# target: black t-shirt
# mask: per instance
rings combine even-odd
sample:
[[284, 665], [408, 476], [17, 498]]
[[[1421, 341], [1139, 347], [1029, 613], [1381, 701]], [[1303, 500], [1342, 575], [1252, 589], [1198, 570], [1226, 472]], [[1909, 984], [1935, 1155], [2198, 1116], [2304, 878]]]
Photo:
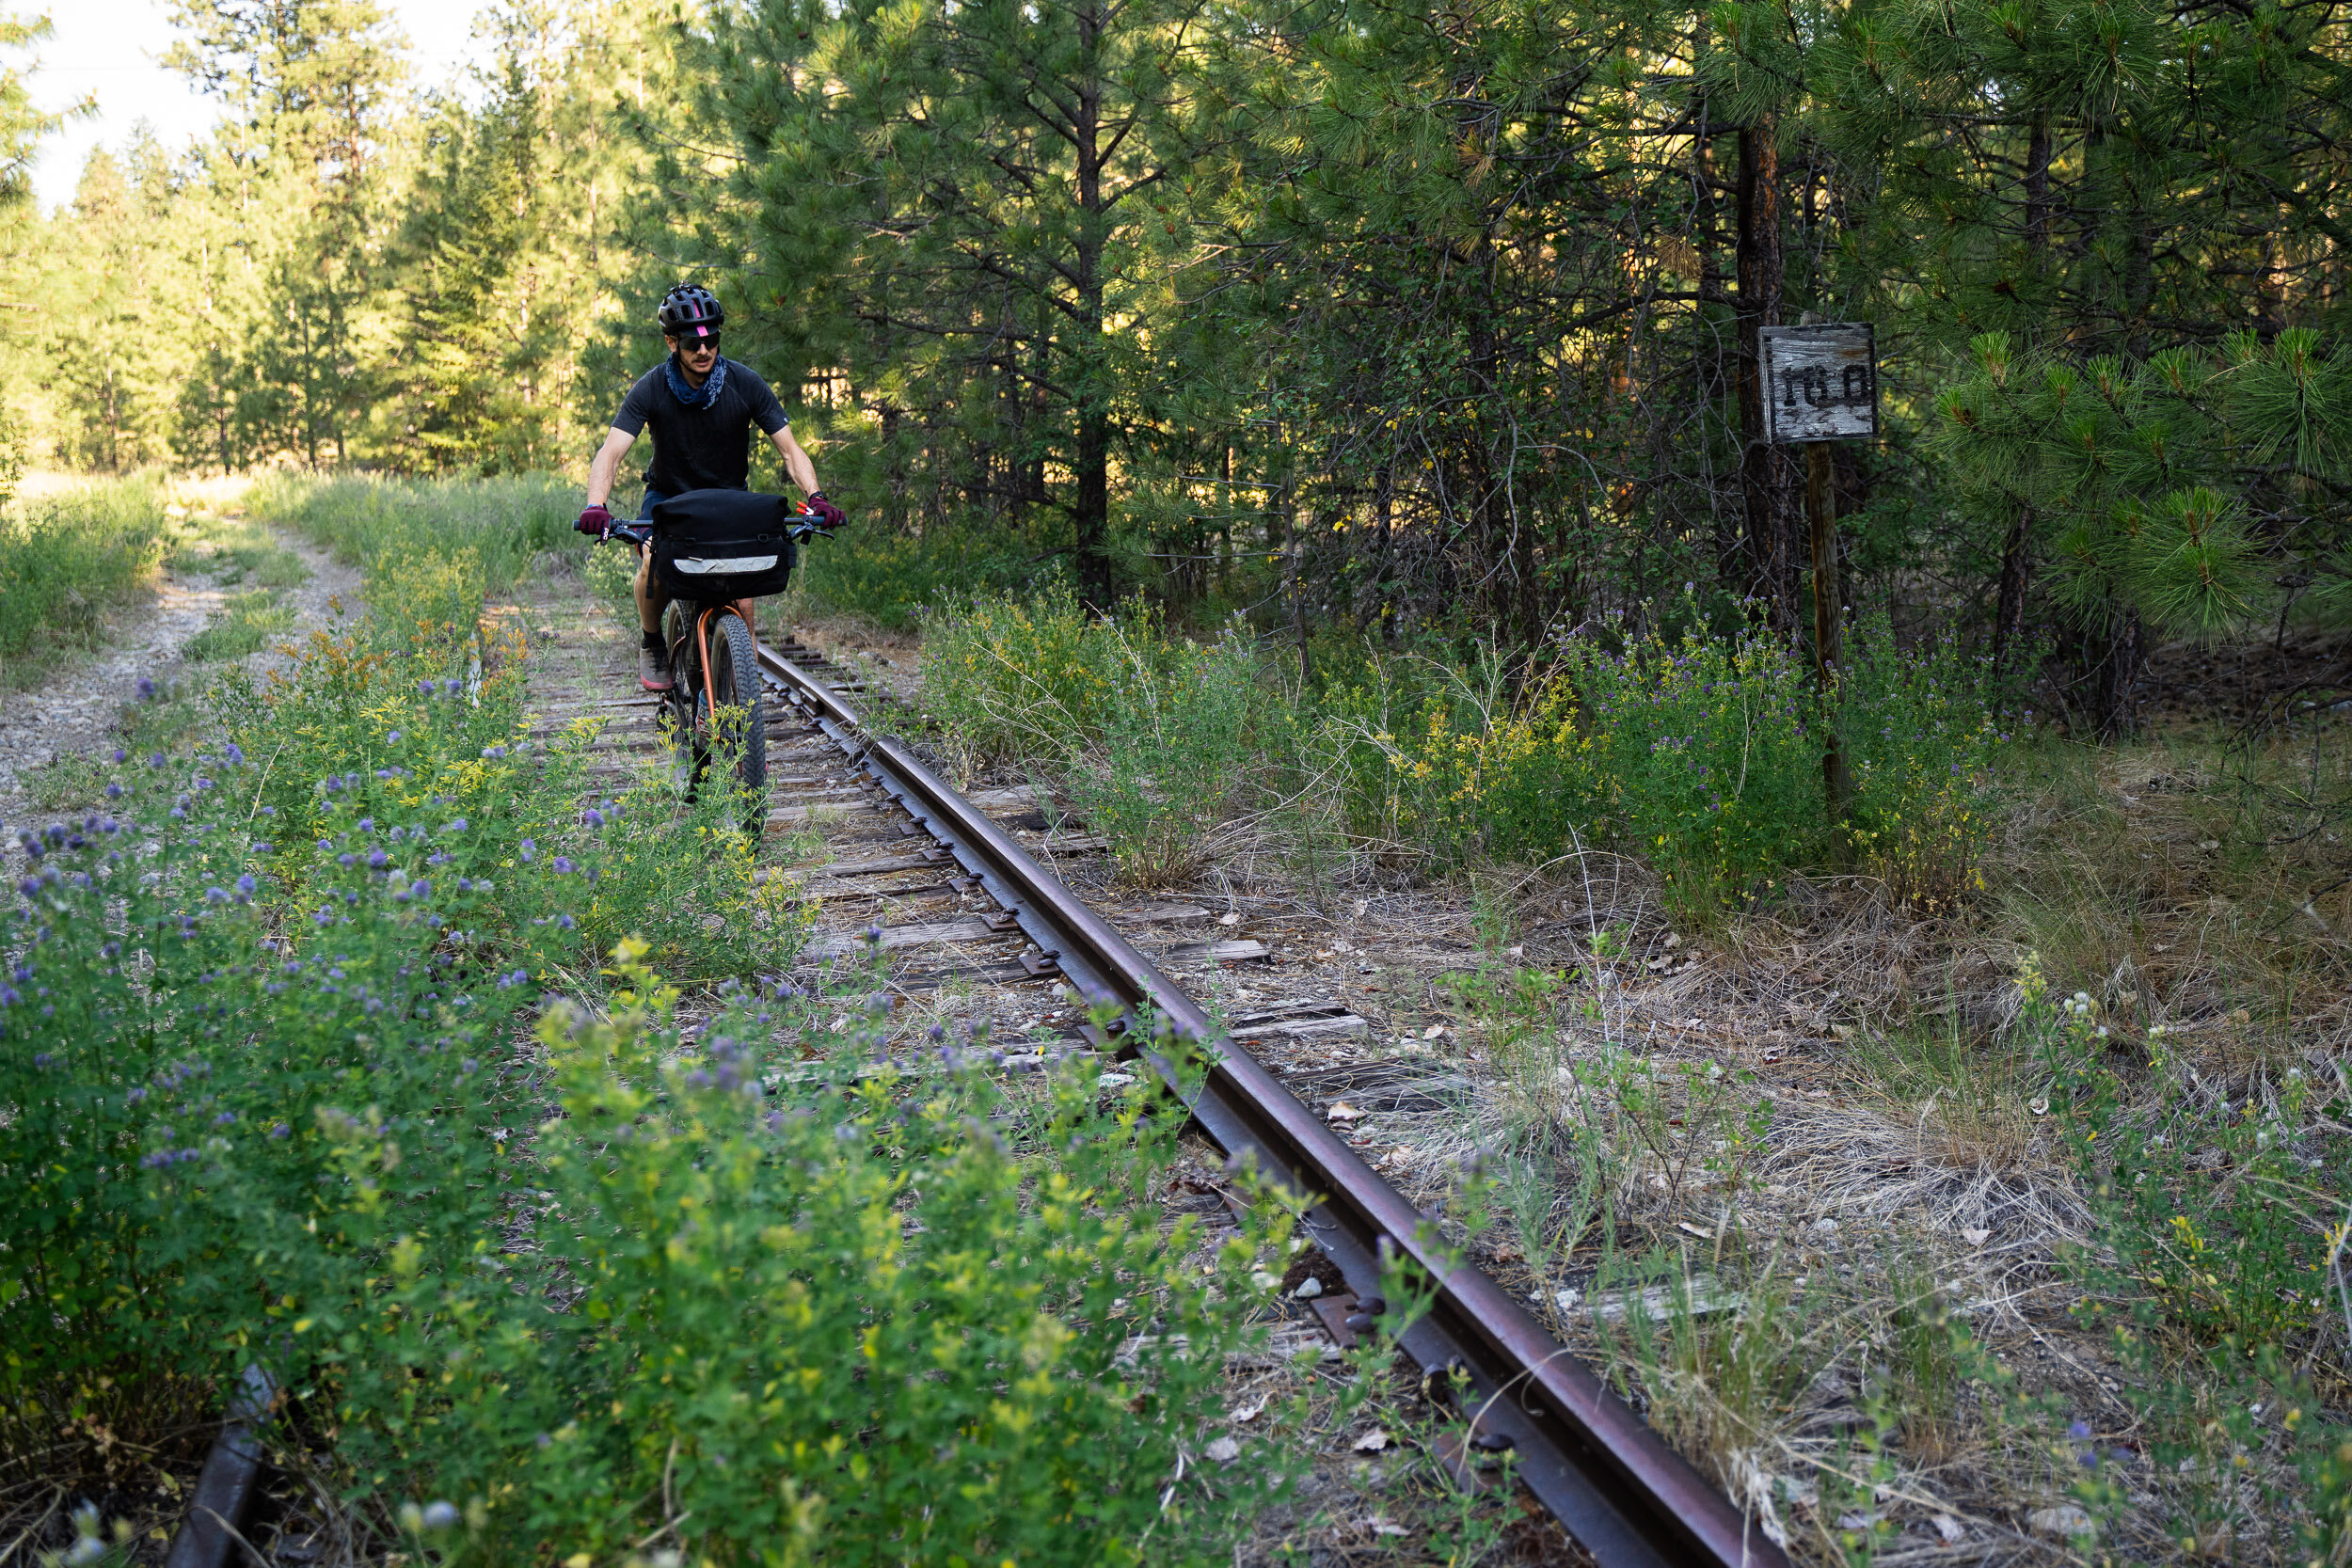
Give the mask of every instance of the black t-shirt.
[[644, 475], [647, 487], [671, 497], [700, 488], [747, 489], [751, 426], [770, 436], [787, 427], [790, 420], [774, 392], [759, 375], [740, 363], [729, 359], [719, 397], [707, 405], [689, 408], [669, 388], [665, 365], [657, 365], [634, 383], [612, 426], [636, 436], [651, 426], [654, 437], [654, 460]]

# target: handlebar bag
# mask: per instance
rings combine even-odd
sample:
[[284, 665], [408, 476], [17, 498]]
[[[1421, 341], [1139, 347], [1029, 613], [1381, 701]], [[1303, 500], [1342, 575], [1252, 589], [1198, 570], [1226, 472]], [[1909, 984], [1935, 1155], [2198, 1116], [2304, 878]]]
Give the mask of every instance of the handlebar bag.
[[785, 591], [798, 552], [789, 535], [794, 511], [783, 498], [741, 490], [697, 489], [656, 502], [650, 514], [654, 526], [650, 548], [654, 579], [672, 597], [711, 601], [767, 596]]

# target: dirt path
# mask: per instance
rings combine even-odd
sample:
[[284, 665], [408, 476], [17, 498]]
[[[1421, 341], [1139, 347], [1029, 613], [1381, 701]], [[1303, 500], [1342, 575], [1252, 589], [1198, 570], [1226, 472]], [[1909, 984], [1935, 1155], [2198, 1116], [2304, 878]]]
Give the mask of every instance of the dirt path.
[[[176, 685], [198, 689], [233, 666], [227, 662], [189, 664], [183, 657], [185, 645], [219, 615], [235, 590], [194, 568], [184, 557], [164, 570], [151, 594], [111, 614], [103, 647], [87, 661], [67, 666], [39, 685], [0, 704], [0, 820], [11, 825], [45, 815], [27, 787], [26, 773], [65, 755], [103, 753], [120, 743], [119, 718], [124, 708], [139, 700], [142, 678], [167, 691]], [[300, 558], [310, 573], [307, 582], [284, 591], [282, 601], [295, 611], [294, 626], [242, 662], [258, 673], [287, 662], [278, 644], [334, 624], [358, 608], [359, 572], [283, 531], [272, 530], [277, 545]]]

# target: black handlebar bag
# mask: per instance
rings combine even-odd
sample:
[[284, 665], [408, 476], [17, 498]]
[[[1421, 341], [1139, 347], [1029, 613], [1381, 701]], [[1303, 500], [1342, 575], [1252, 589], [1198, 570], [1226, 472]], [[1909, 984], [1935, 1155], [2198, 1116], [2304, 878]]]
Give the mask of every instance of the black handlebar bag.
[[654, 526], [650, 547], [654, 579], [674, 598], [719, 601], [771, 595], [785, 592], [798, 552], [788, 533], [796, 512], [782, 498], [747, 491], [699, 488], [656, 502], [650, 514]]

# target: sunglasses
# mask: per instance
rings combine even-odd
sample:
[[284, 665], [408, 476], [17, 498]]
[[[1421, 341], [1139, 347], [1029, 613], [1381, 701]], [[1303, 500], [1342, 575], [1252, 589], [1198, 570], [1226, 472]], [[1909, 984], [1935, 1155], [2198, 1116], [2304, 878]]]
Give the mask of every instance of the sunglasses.
[[691, 355], [707, 349], [716, 352], [720, 343], [720, 337], [716, 332], [698, 338], [678, 340], [678, 353]]

